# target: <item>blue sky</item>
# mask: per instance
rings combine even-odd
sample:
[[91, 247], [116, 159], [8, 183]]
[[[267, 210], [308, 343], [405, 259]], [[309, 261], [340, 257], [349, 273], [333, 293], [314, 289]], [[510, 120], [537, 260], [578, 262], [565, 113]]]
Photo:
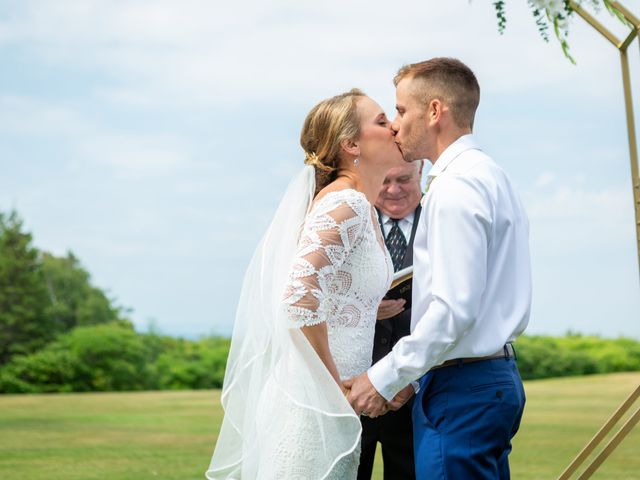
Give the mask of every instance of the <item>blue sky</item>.
[[[394, 104], [393, 76], [400, 65], [442, 55], [459, 57], [475, 70], [483, 92], [475, 130], [486, 151], [507, 169], [522, 195], [530, 216], [535, 299], [529, 332], [559, 334], [571, 330], [609, 336], [626, 335], [640, 338], [640, 295], [628, 153], [619, 61], [616, 50], [577, 17], [571, 23], [570, 43], [577, 66], [568, 63], [554, 39], [544, 44], [524, 0], [508, 1], [506, 34], [498, 35], [492, 2], [477, 0], [371, 2], [221, 1], [0, 1], [0, 210], [17, 209], [34, 235], [37, 246], [61, 255], [70, 249], [79, 256], [97, 284], [134, 311], [131, 316], [140, 331], [153, 322], [162, 333], [194, 337], [211, 333], [230, 334], [243, 271], [288, 181], [301, 166], [303, 156], [297, 140], [305, 113], [319, 100], [356, 86], [365, 90], [392, 115]], [[640, 57], [637, 41], [630, 50], [635, 86], [640, 84]], [[624, 29], [601, 11], [598, 17], [621, 36]], [[625, 0], [624, 5], [640, 16], [640, 0]], [[639, 88], [634, 89], [636, 117], [640, 116]]]

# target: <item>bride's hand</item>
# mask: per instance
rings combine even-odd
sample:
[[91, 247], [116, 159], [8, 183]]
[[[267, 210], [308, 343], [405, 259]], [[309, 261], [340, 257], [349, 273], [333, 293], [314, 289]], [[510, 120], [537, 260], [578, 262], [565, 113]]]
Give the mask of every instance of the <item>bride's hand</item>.
[[348, 396], [351, 390], [350, 387], [345, 386], [345, 382], [341, 382], [340, 387], [342, 392], [346, 399]]

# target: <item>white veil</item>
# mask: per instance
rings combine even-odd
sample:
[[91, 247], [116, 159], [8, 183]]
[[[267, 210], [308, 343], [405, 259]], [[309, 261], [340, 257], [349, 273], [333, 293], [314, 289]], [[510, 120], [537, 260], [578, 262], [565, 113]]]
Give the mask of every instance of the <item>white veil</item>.
[[300, 174], [290, 183], [270, 225], [255, 252], [245, 275], [238, 306], [222, 394], [222, 404], [225, 414], [211, 463], [206, 475], [208, 479], [237, 479], [326, 478], [340, 460], [356, 450], [360, 439], [361, 423], [333, 378], [300, 330], [289, 327], [282, 300], [303, 224], [315, 192], [315, 171], [313, 166], [305, 166]]

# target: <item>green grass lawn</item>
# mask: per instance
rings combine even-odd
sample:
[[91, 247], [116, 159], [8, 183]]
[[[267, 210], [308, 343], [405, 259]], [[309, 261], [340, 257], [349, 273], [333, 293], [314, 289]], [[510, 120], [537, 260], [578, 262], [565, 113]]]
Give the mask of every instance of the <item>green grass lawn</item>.
[[[210, 459], [222, 416], [218, 391], [165, 392], [34, 395], [0, 395], [0, 480], [86, 480], [201, 479]], [[512, 462], [513, 479], [550, 479], [556, 477], [614, 410], [640, 382], [640, 372], [526, 382], [528, 402], [521, 430], [515, 441]], [[640, 426], [637, 426], [592, 479], [640, 479]], [[378, 457], [374, 478], [382, 478], [381, 462]]]

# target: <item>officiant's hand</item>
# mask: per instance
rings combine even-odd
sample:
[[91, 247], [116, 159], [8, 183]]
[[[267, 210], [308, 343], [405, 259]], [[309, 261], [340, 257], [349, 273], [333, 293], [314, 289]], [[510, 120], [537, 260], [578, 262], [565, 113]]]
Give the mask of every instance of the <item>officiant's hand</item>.
[[403, 311], [406, 300], [402, 299], [385, 299], [380, 302], [377, 314], [377, 320], [382, 320], [394, 317]]
[[413, 385], [409, 384], [400, 391], [394, 397], [391, 401], [387, 402], [387, 406], [389, 410], [397, 411], [415, 394], [415, 390]]
[[365, 372], [356, 377], [343, 381], [343, 386], [350, 389], [347, 399], [357, 415], [365, 415], [374, 418], [387, 412], [387, 401], [377, 391], [369, 379], [367, 373]]

